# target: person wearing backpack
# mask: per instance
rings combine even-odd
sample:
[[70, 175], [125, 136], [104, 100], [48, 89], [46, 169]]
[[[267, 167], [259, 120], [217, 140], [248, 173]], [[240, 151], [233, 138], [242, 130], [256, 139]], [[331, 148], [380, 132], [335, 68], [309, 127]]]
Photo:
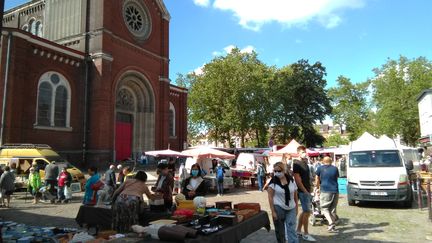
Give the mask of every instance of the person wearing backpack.
[[219, 162], [217, 167], [216, 170], [217, 188], [218, 192], [218, 196], [222, 196], [224, 191], [224, 187], [223, 183], [224, 181], [224, 177], [225, 171], [222, 165], [222, 162]]

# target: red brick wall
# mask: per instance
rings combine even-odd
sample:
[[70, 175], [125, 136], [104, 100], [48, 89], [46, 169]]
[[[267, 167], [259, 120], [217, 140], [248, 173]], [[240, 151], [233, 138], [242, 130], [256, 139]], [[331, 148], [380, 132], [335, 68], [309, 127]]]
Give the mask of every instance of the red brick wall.
[[[4, 143], [45, 143], [50, 145], [56, 150], [62, 151], [79, 152], [81, 145], [83, 135], [82, 126], [82, 119], [83, 109], [81, 96], [83, 98], [83, 62], [77, 58], [31, 43], [24, 39], [19, 37], [13, 37], [11, 46], [9, 71], [8, 80], [8, 89], [5, 126], [4, 135]], [[38, 129], [33, 128], [36, 121], [38, 83], [42, 75], [49, 71], [54, 71], [63, 75], [69, 82], [71, 90], [71, 102], [70, 125], [73, 131], [57, 131]], [[3, 97], [4, 78], [6, 65], [7, 41], [8, 36], [4, 36], [2, 48], [1, 82], [0, 87], [1, 97]], [[80, 61], [80, 66], [78, 67], [63, 62], [59, 62], [59, 57], [67, 58], [75, 61]], [[54, 55], [58, 56], [57, 60], [53, 60]], [[34, 51], [35, 49], [39, 50], [35, 55]], [[45, 52], [41, 57], [41, 51]], [[50, 57], [46, 54], [50, 52]]]
[[[148, 80], [154, 93], [155, 131], [155, 149], [166, 149], [169, 143], [172, 149], [183, 150], [183, 144], [186, 140], [187, 131], [186, 114], [186, 105], [187, 93], [172, 90], [168, 82], [169, 70], [169, 22], [163, 18], [158, 6], [153, 0], [147, 0], [142, 3], [150, 3], [148, 8], [152, 21], [152, 30], [149, 39], [144, 41], [137, 41], [129, 32], [123, 21], [122, 10], [122, 1], [104, 1], [103, 26], [107, 31], [103, 32], [102, 38], [92, 38], [91, 49], [108, 55], [114, 60], [95, 58], [91, 68], [89, 107], [88, 148], [86, 167], [92, 164], [101, 165], [113, 159], [115, 146], [115, 108], [117, 85], [124, 73], [132, 70], [141, 74]], [[65, 157], [73, 161], [82, 161], [84, 97], [85, 66], [82, 60], [79, 68], [33, 53], [34, 48], [45, 49], [15, 36], [12, 47], [5, 135], [5, 143], [45, 143], [62, 152]], [[68, 79], [72, 90], [71, 121], [72, 131], [56, 131], [33, 129], [36, 117], [37, 87], [41, 75], [47, 71], [57, 71]], [[169, 104], [170, 100], [174, 104], [176, 111], [176, 137], [169, 138]], [[3, 82], [6, 57], [6, 37], [4, 37], [1, 60], [1, 79]], [[0, 84], [0, 97], [3, 93], [3, 84]], [[100, 18], [99, 15], [91, 18]], [[46, 43], [55, 44], [45, 40]]]

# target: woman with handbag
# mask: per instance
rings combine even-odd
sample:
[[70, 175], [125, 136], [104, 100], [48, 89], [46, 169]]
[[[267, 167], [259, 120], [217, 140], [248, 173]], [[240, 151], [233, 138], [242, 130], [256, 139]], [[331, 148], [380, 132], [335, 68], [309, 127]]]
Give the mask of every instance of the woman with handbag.
[[143, 203], [143, 194], [145, 194], [149, 199], [154, 200], [158, 198], [157, 196], [151, 193], [146, 184], [147, 178], [147, 174], [143, 171], [138, 171], [133, 179], [130, 178], [123, 183], [113, 194], [113, 229], [119, 232], [128, 232], [131, 230], [131, 226], [139, 223], [139, 217], [141, 206]]

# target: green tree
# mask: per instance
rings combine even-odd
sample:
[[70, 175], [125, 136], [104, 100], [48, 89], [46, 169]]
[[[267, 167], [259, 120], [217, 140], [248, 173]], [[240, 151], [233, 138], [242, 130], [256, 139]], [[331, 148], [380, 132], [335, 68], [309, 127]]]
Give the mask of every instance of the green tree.
[[230, 141], [232, 136], [239, 136], [241, 139], [242, 147], [245, 143], [245, 138], [253, 128], [258, 139], [269, 124], [265, 109], [270, 109], [270, 107], [266, 107], [266, 90], [268, 79], [271, 75], [268, 74], [269, 69], [258, 59], [256, 52], [248, 53], [242, 53], [238, 48], [234, 48], [232, 52], [222, 57], [217, 57], [204, 66], [202, 75], [198, 76], [191, 86], [189, 96], [189, 106], [191, 110], [191, 121], [194, 123], [201, 123], [207, 130], [212, 138], [217, 141], [220, 140]]
[[299, 60], [299, 61], [287, 67], [282, 68], [276, 73], [275, 84], [273, 88], [274, 97], [273, 106], [275, 107], [274, 120], [274, 124], [279, 138], [285, 143], [291, 138], [297, 138], [308, 146], [314, 146], [324, 143], [324, 138], [316, 132], [313, 126], [317, 121], [323, 121], [326, 115], [330, 115], [332, 110], [325, 86], [327, 81], [324, 78], [326, 74], [324, 67], [319, 61], [311, 65], [307, 60]]
[[367, 124], [370, 119], [370, 105], [368, 101], [369, 92], [368, 90], [370, 83], [366, 82], [354, 84], [347, 77], [339, 76], [337, 80], [337, 86], [329, 90], [329, 95], [333, 109], [331, 116], [335, 123], [346, 127], [346, 131], [350, 134], [350, 141], [354, 140], [366, 131], [372, 132]]
[[[188, 117], [188, 124], [187, 122], [188, 129], [187, 127], [188, 133], [188, 141], [193, 141], [201, 136], [201, 132], [204, 128], [203, 127], [203, 123], [191, 119], [192, 115], [192, 109], [191, 111], [189, 104], [187, 109]], [[188, 88], [188, 89], [195, 83], [198, 78], [198, 76], [194, 73], [190, 73], [186, 75], [185, 75], [178, 73], [176, 79], [176, 83], [179, 87]]]
[[339, 134], [331, 134], [326, 140], [324, 144], [325, 147], [336, 147], [340, 145], [348, 145], [350, 141], [349, 139], [344, 138]]
[[416, 99], [417, 95], [423, 90], [432, 86], [432, 65], [431, 61], [423, 57], [416, 58], [411, 60], [402, 56], [397, 60], [389, 60], [380, 68], [375, 69], [375, 78], [371, 79], [374, 89], [373, 98], [377, 110], [376, 114], [376, 118], [378, 133], [393, 136], [399, 134], [406, 143], [410, 145], [415, 145], [420, 135], [419, 126], [418, 105]]

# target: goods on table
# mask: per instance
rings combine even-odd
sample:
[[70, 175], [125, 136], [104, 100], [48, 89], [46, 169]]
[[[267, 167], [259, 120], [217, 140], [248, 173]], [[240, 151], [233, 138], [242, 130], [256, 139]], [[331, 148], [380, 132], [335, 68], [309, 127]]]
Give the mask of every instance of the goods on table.
[[219, 209], [232, 209], [232, 202], [228, 201], [218, 201], [220, 202], [215, 202], [216, 208]]
[[180, 209], [186, 209], [195, 210], [195, 206], [192, 200], [183, 200], [179, 201], [177, 208]]
[[251, 209], [242, 209], [244, 210], [240, 210], [236, 212], [237, 217], [238, 216], [242, 216], [238, 219], [246, 220], [259, 213], [258, 212], [258, 211]]
[[234, 209], [240, 210], [247, 209], [251, 209], [257, 211], [255, 212], [259, 212], [261, 211], [260, 204], [258, 203], [239, 203], [234, 205]]
[[65, 228], [61, 229], [53, 227], [42, 227], [28, 226], [24, 224], [19, 224], [15, 222], [9, 221], [0, 221], [1, 235], [2, 239], [4, 243], [13, 242], [24, 242], [22, 243], [31, 242], [50, 242], [54, 240], [56, 241], [60, 238], [67, 235], [77, 232], [77, 229], [69, 228]]

